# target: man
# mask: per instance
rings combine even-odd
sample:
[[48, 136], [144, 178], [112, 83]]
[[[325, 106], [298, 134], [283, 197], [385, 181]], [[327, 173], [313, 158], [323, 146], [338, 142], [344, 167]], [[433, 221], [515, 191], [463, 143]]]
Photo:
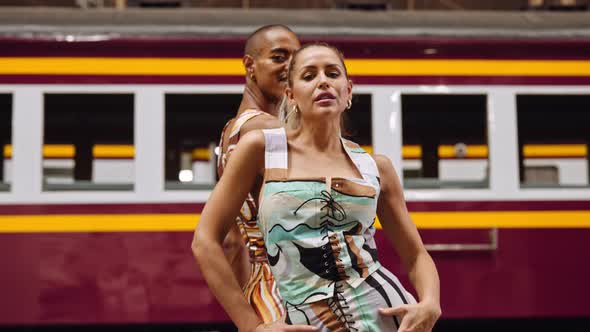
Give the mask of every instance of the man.
[[[243, 63], [246, 70], [246, 83], [242, 100], [235, 118], [229, 120], [222, 132], [220, 146], [221, 151], [218, 161], [218, 173], [221, 177], [226, 164], [241, 136], [250, 131], [258, 129], [274, 128], [282, 126], [277, 117], [287, 83], [287, 71], [292, 55], [300, 46], [297, 36], [285, 25], [268, 25], [260, 28], [251, 34], [246, 41]], [[263, 238], [256, 223], [258, 211], [257, 206], [258, 192], [251, 192], [244, 204], [240, 214], [236, 219], [236, 224], [229, 232], [224, 242], [224, 248], [238, 282], [243, 288], [246, 297], [264, 323], [269, 323], [280, 319], [285, 312], [268, 264]]]

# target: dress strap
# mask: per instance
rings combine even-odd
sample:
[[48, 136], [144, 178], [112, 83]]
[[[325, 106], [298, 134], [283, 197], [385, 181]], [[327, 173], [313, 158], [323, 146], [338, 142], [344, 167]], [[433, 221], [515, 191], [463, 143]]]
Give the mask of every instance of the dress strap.
[[235, 119], [233, 123], [229, 137], [231, 138], [237, 135], [239, 135], [241, 128], [246, 122], [255, 117], [259, 115], [264, 114], [264, 112], [258, 110], [252, 109], [244, 112], [237, 117]]
[[217, 160], [217, 165], [218, 175], [221, 176], [225, 167], [225, 165], [230, 155], [235, 148], [240, 138], [240, 131], [242, 127], [246, 122], [255, 117], [259, 115], [264, 114], [264, 112], [253, 109], [251, 109], [244, 112], [234, 119], [227, 122], [222, 131], [220, 140], [219, 147], [223, 147], [225, 144], [225, 134], [227, 130], [230, 130], [230, 134], [227, 138], [228, 144], [226, 150]]
[[287, 138], [285, 128], [276, 128], [272, 129], [264, 129], [263, 131], [265, 139], [265, 181], [276, 180], [282, 180], [286, 179], [288, 166], [288, 151]]
[[356, 165], [365, 180], [370, 180], [371, 177], [379, 178], [379, 171], [375, 161], [362, 147], [355, 143], [346, 139], [342, 139], [345, 149], [355, 165]]

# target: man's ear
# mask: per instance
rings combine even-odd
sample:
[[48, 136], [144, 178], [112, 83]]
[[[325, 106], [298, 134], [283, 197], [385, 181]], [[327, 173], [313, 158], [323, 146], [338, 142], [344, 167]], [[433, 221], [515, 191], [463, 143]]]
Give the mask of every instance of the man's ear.
[[244, 67], [246, 71], [246, 75], [249, 77], [253, 76], [254, 74], [254, 58], [250, 55], [247, 54], [246, 56], [245, 54], [242, 60]]

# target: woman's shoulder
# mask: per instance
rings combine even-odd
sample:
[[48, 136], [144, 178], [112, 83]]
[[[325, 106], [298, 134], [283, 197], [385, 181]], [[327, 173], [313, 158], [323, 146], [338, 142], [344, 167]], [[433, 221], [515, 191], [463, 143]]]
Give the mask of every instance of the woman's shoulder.
[[253, 117], [243, 124], [240, 130], [243, 135], [252, 131], [263, 129], [270, 129], [277, 128], [281, 127], [281, 123], [276, 117], [264, 112], [259, 112], [261, 113], [257, 113], [257, 116]]
[[228, 163], [230, 167], [233, 164], [237, 164], [239, 168], [247, 168], [251, 166], [257, 169], [258, 174], [264, 169], [265, 151], [265, 138], [262, 130], [253, 130], [242, 136], [232, 154], [231, 159]]
[[382, 192], [393, 192], [398, 193], [402, 190], [398, 175], [390, 158], [384, 155], [377, 154], [372, 156], [375, 161], [380, 176], [381, 182], [381, 188]]
[[394, 168], [393, 167], [392, 161], [386, 156], [381, 154], [373, 154], [375, 155], [371, 155], [371, 156], [374, 160], [380, 172], [380, 173], [384, 171], [389, 171]]
[[241, 138], [237, 146], [243, 150], [247, 150], [253, 152], [259, 151], [264, 152], [265, 146], [265, 136], [262, 129], [255, 129], [257, 130], [252, 130], [244, 134]]
[[351, 140], [344, 138], [342, 139], [345, 146], [350, 152], [359, 153], [364, 153], [368, 154], [368, 153], [362, 146], [355, 142]]

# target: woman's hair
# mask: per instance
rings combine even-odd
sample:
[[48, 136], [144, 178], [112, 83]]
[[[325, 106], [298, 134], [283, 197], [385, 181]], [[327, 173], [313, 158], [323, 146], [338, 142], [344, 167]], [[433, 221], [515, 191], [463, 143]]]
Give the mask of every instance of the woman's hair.
[[[331, 49], [339, 58], [344, 69], [345, 76], [348, 80], [348, 73], [342, 52], [335, 47], [324, 42], [313, 42], [304, 45], [294, 53], [288, 67], [288, 84], [291, 88], [293, 84], [293, 70], [299, 54], [306, 49], [313, 47], [323, 47]], [[284, 96], [279, 106], [279, 118], [286, 128], [295, 129], [299, 126], [300, 118], [299, 112], [296, 111], [296, 105], [289, 105], [288, 97]], [[344, 133], [344, 115], [341, 119], [341, 129]]]
[[293, 81], [292, 78], [292, 72], [294, 67], [296, 63], [297, 58], [300, 53], [305, 50], [312, 47], [324, 47], [332, 50], [336, 54], [337, 54], [339, 58], [344, 69], [344, 74], [348, 80], [348, 75], [347, 70], [342, 52], [335, 47], [327, 43], [323, 42], [311, 42], [313, 43], [308, 43], [304, 45], [296, 51], [294, 52], [289, 65], [288, 70], [288, 80], [289, 86], [292, 86]]

